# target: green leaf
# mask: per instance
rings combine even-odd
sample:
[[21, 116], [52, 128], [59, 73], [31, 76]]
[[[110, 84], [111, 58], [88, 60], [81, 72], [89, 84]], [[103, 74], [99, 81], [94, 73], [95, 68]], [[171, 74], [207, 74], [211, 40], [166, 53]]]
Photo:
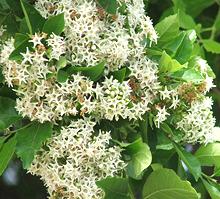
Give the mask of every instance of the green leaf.
[[119, 5], [117, 1], [118, 0], [97, 0], [97, 1], [100, 5], [100, 6], [104, 8], [106, 12], [109, 12], [107, 13], [115, 15], [117, 11], [118, 7], [119, 9]]
[[175, 143], [173, 143], [175, 149], [181, 159], [186, 165], [190, 172], [194, 177], [197, 182], [198, 180], [201, 176], [201, 166], [199, 160], [194, 156], [190, 153], [185, 151], [183, 148]]
[[123, 68], [117, 71], [114, 71], [112, 74], [113, 78], [118, 80], [119, 82], [123, 82], [124, 78], [125, 80], [126, 74], [127, 69], [125, 68]]
[[104, 199], [131, 199], [131, 197], [129, 195], [129, 187], [128, 180], [124, 178], [115, 178], [117, 177], [111, 178], [109, 177], [105, 179], [100, 181], [96, 182], [97, 186], [105, 191], [105, 195]]
[[172, 143], [168, 137], [166, 136], [164, 132], [161, 132], [161, 130], [158, 130], [157, 133], [157, 144], [156, 148], [158, 149], [165, 150], [171, 150], [173, 147]]
[[220, 190], [213, 184], [211, 184], [204, 180], [202, 180], [203, 183], [211, 198], [212, 199], [220, 199]]
[[1, 0], [0, 2], [0, 6], [1, 5], [3, 9], [9, 9], [9, 6], [6, 0]]
[[193, 68], [187, 69], [183, 68], [185, 69], [182, 69], [170, 75], [172, 76], [170, 77], [182, 79], [183, 81], [190, 82], [199, 83], [204, 80], [204, 78], [201, 74], [200, 72]]
[[203, 42], [204, 47], [206, 50], [207, 51], [213, 53], [220, 54], [220, 43], [217, 42], [213, 40], [209, 39], [205, 40], [202, 40], [202, 44]]
[[182, 39], [180, 44], [176, 50], [174, 57], [180, 64], [185, 64], [187, 62], [191, 55], [193, 50], [193, 44], [196, 38], [196, 32], [194, 30], [190, 30], [188, 31], [183, 32], [179, 35], [181, 35]]
[[[40, 14], [33, 6], [29, 4], [24, 0], [20, 0], [22, 9], [25, 17], [26, 25], [28, 29], [30, 34], [33, 35], [33, 33], [41, 31], [43, 26], [45, 22], [45, 20]], [[25, 25], [23, 24], [22, 24], [23, 26]]]
[[4, 19], [1, 19], [1, 16], [0, 17], [1, 25], [5, 25], [7, 28], [7, 33], [10, 35], [14, 36], [14, 34], [18, 32], [19, 27], [17, 22], [16, 20], [16, 16], [11, 13], [8, 13], [8, 15], [4, 17], [2, 17]]
[[10, 138], [7, 142], [5, 142], [2, 146], [0, 152], [0, 177], [6, 168], [13, 155], [15, 151], [16, 141], [15, 137]]
[[67, 63], [67, 61], [66, 57], [60, 57], [60, 58], [56, 64], [57, 69], [61, 69], [65, 67], [66, 67]]
[[57, 74], [57, 81], [61, 83], [63, 83], [67, 81], [69, 76], [69, 75], [66, 71], [62, 70], [59, 70]]
[[218, 33], [220, 29], [220, 10], [219, 10], [217, 15], [215, 19], [214, 25], [213, 26]]
[[27, 40], [24, 40], [22, 44], [21, 42], [20, 45], [16, 47], [14, 51], [10, 54], [9, 59], [12, 60], [18, 61], [18, 60], [22, 61], [23, 57], [21, 54], [22, 53], [26, 53], [27, 49], [27, 48], [31, 49], [33, 45]]
[[14, 47], [17, 48], [22, 44], [25, 42], [27, 42], [29, 39], [30, 38], [26, 35], [21, 33], [17, 33], [16, 32], [15, 37]]
[[211, 143], [205, 146], [202, 146], [196, 151], [195, 156], [199, 159], [200, 163], [204, 166], [215, 166], [216, 168], [220, 168], [220, 143]]
[[188, 14], [192, 15], [194, 17], [198, 16], [204, 9], [209, 7], [210, 6], [215, 3], [215, 0], [182, 0], [186, 6], [186, 10]]
[[186, 7], [185, 2], [184, 4], [183, 0], [172, 0], [172, 1], [174, 5], [174, 10], [177, 12], [179, 10], [185, 11]]
[[143, 189], [143, 199], [172, 199], [176, 198], [177, 199], [197, 199], [199, 198], [196, 192], [193, 188], [188, 181], [184, 181], [179, 178], [173, 170], [165, 169], [159, 169], [153, 172], [152, 172], [150, 176], [148, 177]]
[[179, 70], [184, 67], [184, 66], [180, 64], [177, 60], [173, 59], [164, 51], [160, 59], [159, 64], [159, 68], [160, 72], [166, 73], [169, 72], [167, 73], [171, 72], [175, 72]]
[[21, 115], [20, 117], [17, 112], [14, 107], [15, 107], [16, 104], [15, 101], [9, 98], [5, 97], [0, 97], [0, 130], [4, 130], [4, 129], [9, 127], [12, 124], [21, 119]]
[[141, 138], [140, 138], [126, 147], [126, 152], [130, 155], [131, 159], [128, 164], [127, 167], [127, 172], [129, 176], [135, 179], [140, 179], [143, 171], [150, 165], [152, 161], [152, 156], [149, 147], [145, 142], [144, 144]]
[[51, 137], [52, 131], [52, 125], [49, 123], [45, 123], [43, 124], [35, 122], [25, 128], [18, 130], [16, 134], [17, 145], [16, 146], [16, 153], [21, 159], [23, 163], [23, 167], [26, 168], [28, 168], [33, 160], [36, 153], [41, 147], [46, 140], [46, 139]]
[[194, 30], [191, 30], [187, 31], [182, 31], [177, 37], [163, 47], [169, 52], [170, 50], [172, 58], [174, 58], [181, 64], [182, 64], [186, 63], [191, 56], [193, 49], [193, 44], [196, 38], [196, 33]]
[[168, 17], [167, 17], [160, 22], [155, 26], [155, 28], [159, 35], [158, 45], [163, 45], [168, 42], [175, 38], [179, 33], [179, 23], [178, 16], [176, 15], [172, 15]]
[[19, 1], [11, 0], [6, 0], [6, 1], [10, 8], [13, 12], [14, 14], [21, 17], [22, 15], [22, 9]]
[[153, 163], [155, 164], [151, 164], [151, 167], [153, 170], [154, 171], [161, 169], [163, 169], [163, 166], [162, 165], [158, 163]]
[[59, 35], [64, 31], [65, 25], [64, 15], [62, 12], [61, 14], [54, 16], [50, 17], [45, 23], [43, 27], [42, 32], [48, 33], [49, 34], [53, 33], [57, 35]]
[[183, 10], [179, 10], [178, 13], [179, 20], [180, 26], [181, 28], [188, 29], [194, 29], [196, 25], [195, 21], [194, 20], [190, 15], [186, 14]]
[[88, 77], [93, 81], [95, 81], [99, 80], [102, 76], [102, 75], [104, 72], [105, 66], [105, 62], [103, 62], [95, 66], [85, 67], [72, 67], [68, 68], [67, 73], [70, 75], [77, 72], [81, 72], [84, 75]]

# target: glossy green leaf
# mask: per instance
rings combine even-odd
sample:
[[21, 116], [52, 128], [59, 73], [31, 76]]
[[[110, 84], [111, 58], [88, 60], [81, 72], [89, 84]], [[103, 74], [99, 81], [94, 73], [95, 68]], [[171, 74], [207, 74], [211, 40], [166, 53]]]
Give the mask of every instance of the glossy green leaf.
[[172, 15], [168, 17], [167, 17], [160, 22], [155, 26], [155, 28], [159, 35], [158, 45], [162, 45], [166, 43], [167, 43], [173, 39], [178, 36], [179, 32], [179, 24], [178, 15]]
[[166, 73], [175, 72], [179, 70], [184, 67], [184, 66], [180, 64], [177, 60], [173, 59], [164, 51], [159, 61], [159, 68], [160, 72]]
[[178, 10], [180, 10], [185, 11], [186, 7], [186, 6], [183, 0], [172, 0], [172, 3], [173, 1], [175, 11], [178, 12]]
[[21, 17], [22, 15], [22, 10], [20, 2], [18, 0], [14, 1], [16, 0], [6, 0], [6, 1], [12, 12], [16, 15]]
[[181, 159], [185, 164], [189, 170], [190, 172], [194, 177], [196, 181], [201, 177], [201, 166], [199, 161], [195, 156], [190, 153], [185, 151], [182, 147], [175, 143], [173, 143], [175, 149]]
[[218, 32], [220, 31], [220, 10], [219, 10], [217, 15], [215, 19], [214, 25], [212, 26], [216, 29], [214, 30]]
[[21, 33], [17, 33], [16, 32], [15, 37], [14, 47], [17, 48], [25, 42], [26, 42], [30, 39], [29, 38], [27, 35]]
[[18, 130], [16, 134], [17, 145], [16, 146], [16, 154], [21, 158], [23, 165], [24, 168], [28, 168], [33, 160], [36, 153], [42, 146], [46, 139], [50, 138], [52, 133], [52, 125], [49, 123], [45, 123], [43, 124], [35, 122], [25, 128]]
[[204, 166], [216, 166], [214, 167], [220, 168], [220, 143], [211, 143], [205, 146], [202, 146], [196, 151], [195, 156], [199, 159], [200, 163]]
[[206, 51], [217, 54], [220, 54], [220, 43], [210, 39], [206, 40], [202, 40], [202, 42], [204, 46], [204, 47], [206, 50]]
[[100, 181], [96, 182], [97, 186], [105, 191], [105, 194], [104, 199], [133, 199], [130, 196], [129, 191], [129, 187], [128, 180], [124, 178], [115, 178], [117, 177], [111, 178], [109, 177]]
[[105, 67], [105, 63], [103, 62], [95, 66], [87, 67], [72, 67], [68, 68], [67, 73], [68, 71], [69, 75], [73, 74], [74, 73], [80, 72], [84, 75], [88, 77], [93, 81], [95, 81], [99, 80], [102, 76], [104, 72]]
[[182, 31], [177, 37], [163, 47], [169, 52], [171, 52], [170, 55], [171, 53], [172, 58], [174, 58], [181, 64], [185, 64], [191, 56], [193, 49], [194, 45], [193, 44], [196, 38], [196, 33], [194, 30], [191, 30], [187, 31]]
[[180, 26], [181, 28], [188, 29], [194, 29], [196, 25], [195, 21], [194, 21], [193, 17], [192, 17], [184, 12], [183, 10], [179, 10], [178, 13], [179, 20]]
[[69, 76], [69, 75], [66, 71], [62, 70], [59, 70], [57, 74], [57, 81], [61, 83], [63, 83], [67, 81]]
[[165, 169], [157, 169], [151, 173], [149, 177], [148, 177], [143, 189], [143, 199], [199, 199], [199, 198], [195, 190], [190, 184], [188, 181], [184, 181], [179, 178], [173, 170]]
[[3, 144], [0, 150], [0, 177], [6, 168], [13, 155], [15, 151], [16, 141], [15, 137], [13, 137], [8, 140], [8, 141]]
[[[24, 14], [25, 18], [26, 25], [30, 34], [32, 35], [33, 33], [41, 31], [43, 26], [45, 22], [45, 20], [40, 14], [34, 7], [35, 6], [31, 5], [24, 0], [20, 0], [22, 9]], [[24, 30], [25, 30], [24, 26], [23, 29]], [[25, 26], [25, 24], [22, 25]], [[24, 33], [26, 32], [21, 32]]]
[[213, 184], [211, 184], [204, 180], [202, 180], [203, 183], [211, 198], [212, 199], [220, 199], [220, 189], [218, 188]]
[[123, 68], [117, 71], [114, 71], [112, 74], [113, 78], [118, 80], [119, 82], [123, 82], [124, 78], [125, 80], [126, 74], [126, 68]]
[[184, 4], [186, 5], [186, 9], [187, 13], [193, 16], [193, 17], [197, 16], [205, 9], [215, 3], [215, 0], [183, 0]]
[[67, 61], [66, 57], [60, 57], [60, 58], [56, 64], [57, 69], [61, 69], [65, 67], [67, 65]]
[[129, 176], [135, 179], [140, 179], [143, 171], [151, 164], [152, 158], [151, 152], [149, 146], [140, 139], [137, 140], [126, 147], [126, 152], [130, 155], [131, 159], [128, 164], [127, 167], [127, 172]]
[[7, 33], [12, 36], [19, 31], [19, 25], [17, 21], [16, 20], [16, 16], [12, 13], [8, 13], [6, 16], [2, 17], [1, 16], [0, 14], [0, 24], [6, 26], [7, 28]]
[[180, 79], [184, 81], [189, 82], [199, 83], [204, 80], [204, 78], [201, 74], [200, 72], [193, 68], [187, 69], [188, 68], [184, 69], [186, 68], [182, 69], [172, 74], [171, 73], [171, 77]]
[[21, 115], [20, 117], [15, 109], [15, 105], [16, 105], [15, 101], [9, 98], [5, 97], [0, 97], [0, 130], [2, 130], [9, 127], [12, 124], [21, 119]]
[[157, 133], [157, 144], [156, 148], [160, 150], [171, 150], [173, 147], [172, 143], [169, 138], [168, 138], [164, 132], [161, 132], [161, 130], [158, 130]]
[[97, 1], [100, 5], [100, 6], [104, 8], [107, 13], [115, 15], [113, 14], [116, 14], [118, 7], [119, 9], [119, 5], [117, 1], [118, 0], [97, 0]]
[[54, 16], [50, 17], [45, 23], [43, 27], [42, 31], [49, 34], [53, 33], [57, 35], [60, 35], [64, 30], [65, 24], [64, 15], [62, 12], [61, 14]]

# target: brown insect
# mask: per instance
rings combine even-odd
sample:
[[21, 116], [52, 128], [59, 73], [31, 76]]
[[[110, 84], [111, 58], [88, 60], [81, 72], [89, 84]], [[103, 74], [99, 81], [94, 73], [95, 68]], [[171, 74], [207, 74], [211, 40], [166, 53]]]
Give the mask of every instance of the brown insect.
[[43, 45], [37, 45], [37, 51], [40, 55], [41, 54], [46, 51], [46, 47]]
[[75, 19], [80, 17], [80, 14], [76, 13], [78, 12], [74, 10], [72, 10], [70, 16], [71, 19], [74, 20], [75, 20]]
[[139, 83], [137, 82], [135, 78], [130, 78], [129, 82], [128, 83], [131, 88], [134, 92], [138, 90], [140, 87]]
[[102, 20], [106, 17], [106, 13], [104, 9], [100, 7], [98, 7], [97, 10], [98, 14], [100, 19]]

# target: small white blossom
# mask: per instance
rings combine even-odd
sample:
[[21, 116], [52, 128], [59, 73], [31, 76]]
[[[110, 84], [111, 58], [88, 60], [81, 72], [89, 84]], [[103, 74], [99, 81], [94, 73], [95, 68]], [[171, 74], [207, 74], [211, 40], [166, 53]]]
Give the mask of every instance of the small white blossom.
[[160, 129], [160, 124], [166, 120], [168, 118], [166, 117], [170, 115], [167, 111], [165, 105], [163, 108], [159, 107], [156, 108], [158, 112], [155, 118], [155, 123], [158, 129], [159, 127]]
[[23, 57], [22, 63], [24, 64], [28, 63], [29, 64], [33, 64], [33, 61], [32, 60], [34, 57], [32, 52], [30, 52], [29, 48], [26, 48], [26, 52], [24, 53], [20, 53]]
[[34, 44], [33, 45], [34, 48], [38, 46], [36, 45], [43, 45], [41, 41], [44, 37], [36, 33], [32, 36], [32, 39], [28, 41]]
[[40, 176], [47, 186], [50, 196], [49, 198], [59, 197], [61, 199], [71, 198], [78, 199], [100, 199], [104, 195], [101, 189], [96, 186], [96, 181], [100, 180], [109, 176], [120, 175], [120, 172], [124, 169], [126, 165], [121, 159], [121, 154], [120, 156], [121, 149], [118, 147], [109, 147], [109, 142], [111, 138], [110, 132], [105, 132], [99, 131], [98, 136], [93, 135], [94, 131], [93, 130], [95, 123], [86, 118], [83, 120], [74, 121], [67, 127], [62, 129], [59, 135], [54, 134], [54, 135], [47, 143], [48, 150], [41, 149], [39, 155], [36, 155], [31, 167], [29, 169], [30, 173]]
[[162, 100], [169, 99], [171, 99], [171, 94], [174, 92], [172, 90], [168, 90], [166, 86], [165, 86], [164, 90], [158, 91], [160, 92], [160, 96]]
[[0, 27], [0, 37], [4, 36], [3, 35], [6, 30], [4, 26], [2, 24]]
[[63, 54], [65, 54], [66, 50], [65, 43], [63, 37], [55, 35], [56, 34], [52, 33], [49, 38], [48, 40], [47, 38], [47, 43], [51, 48], [51, 50], [50, 59], [54, 59], [59, 60], [60, 56]]
[[208, 97], [206, 97], [202, 100], [194, 101], [191, 106], [187, 113], [184, 114], [182, 119], [177, 123], [177, 128], [181, 130], [184, 134], [182, 140], [183, 141], [189, 143], [196, 143], [194, 142], [206, 143], [213, 142], [212, 136], [214, 125], [215, 127], [215, 119], [211, 110], [213, 101]]

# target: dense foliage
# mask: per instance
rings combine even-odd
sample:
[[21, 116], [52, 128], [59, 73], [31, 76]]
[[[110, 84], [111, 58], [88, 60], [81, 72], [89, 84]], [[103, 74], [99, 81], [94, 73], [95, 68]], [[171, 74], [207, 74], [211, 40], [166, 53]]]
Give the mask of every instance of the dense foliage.
[[[0, 0], [0, 63], [1, 67], [0, 84], [0, 128], [2, 132], [0, 139], [0, 174], [3, 173], [12, 157], [16, 156], [21, 159], [24, 170], [41, 178], [48, 190], [49, 198], [81, 198], [92, 199], [109, 198], [126, 199], [141, 198], [146, 199], [193, 198], [220, 198], [220, 186], [217, 181], [220, 174], [220, 137], [219, 118], [215, 119], [212, 108], [214, 98], [215, 105], [219, 105], [218, 74], [216, 61], [220, 59], [214, 54], [220, 54], [220, 44], [218, 40], [220, 33], [220, 12], [216, 9], [220, 4], [218, 0], [174, 0], [170, 1], [116, 0], [44, 0], [28, 1]], [[204, 17], [209, 8], [216, 10], [208, 19]], [[151, 21], [150, 16], [154, 19], [155, 23]]]

